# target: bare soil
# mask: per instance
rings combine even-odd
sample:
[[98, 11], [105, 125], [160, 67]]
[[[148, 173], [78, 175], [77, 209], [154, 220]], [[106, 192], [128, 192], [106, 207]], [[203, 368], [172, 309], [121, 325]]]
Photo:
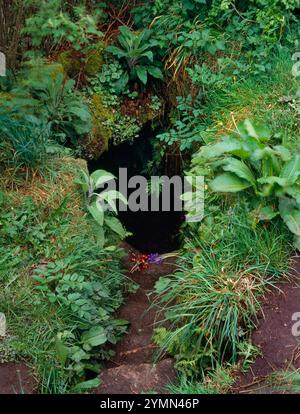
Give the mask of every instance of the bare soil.
[[[160, 317], [151, 305], [151, 298], [149, 294], [160, 276], [169, 274], [174, 271], [175, 265], [173, 259], [169, 259], [159, 265], [152, 265], [146, 270], [128, 275], [139, 285], [139, 289], [133, 294], [128, 295], [124, 305], [119, 312], [118, 317], [128, 320], [130, 324], [128, 332], [122, 340], [114, 347], [115, 355], [102, 371], [100, 375], [103, 384], [95, 390], [95, 394], [121, 394], [129, 393], [136, 394], [144, 392], [165, 392], [165, 386], [177, 380], [173, 364], [173, 360], [167, 356], [156, 362], [154, 356], [157, 348], [152, 339], [155, 324]], [[260, 349], [262, 355], [257, 357], [247, 373], [237, 373], [236, 383], [232, 390], [233, 393], [267, 393], [271, 394], [289, 392], [278, 389], [269, 383], [268, 378], [273, 372], [294, 368], [300, 370], [300, 356], [299, 337], [292, 335], [292, 327], [295, 322], [291, 319], [293, 314], [300, 311], [300, 258], [294, 258], [293, 263], [293, 273], [291, 279], [283, 281], [274, 289], [266, 295], [263, 301], [262, 310], [258, 320], [258, 326], [251, 336], [252, 343]], [[0, 394], [6, 394], [35, 393], [36, 385], [33, 375], [25, 363], [6, 363], [0, 365]], [[128, 254], [124, 260], [124, 265], [129, 271], [131, 264]], [[125, 245], [125, 249], [129, 251], [130, 247]]]
[[[134, 294], [130, 294], [127, 298], [124, 305], [120, 310], [118, 317], [128, 320], [130, 324], [127, 335], [114, 347], [115, 355], [107, 364], [105, 369], [101, 371], [100, 378], [104, 383], [94, 392], [101, 394], [104, 393], [114, 394], [125, 393], [137, 393], [155, 391], [159, 391], [163, 392], [166, 385], [176, 380], [176, 375], [173, 365], [172, 359], [165, 357], [154, 365], [154, 355], [157, 348], [152, 339], [155, 323], [159, 318], [155, 309], [150, 307], [151, 301], [148, 295], [153, 288], [155, 283], [160, 276], [170, 274], [175, 269], [174, 260], [168, 258], [164, 263], [157, 265], [150, 265], [149, 269], [131, 274], [129, 272], [129, 277], [139, 285], [139, 289]], [[132, 265], [128, 256], [124, 259], [124, 265], [128, 270]], [[132, 250], [129, 246], [125, 246], [126, 250]]]
[[25, 363], [4, 363], [0, 365], [0, 394], [34, 394], [36, 385], [35, 381], [29, 369]]
[[283, 393], [279, 389], [271, 385], [267, 378], [273, 373], [278, 371], [295, 368], [300, 369], [300, 350], [299, 343], [300, 337], [297, 337], [292, 334], [292, 327], [295, 322], [291, 319], [293, 314], [300, 311], [300, 257], [292, 259], [292, 272], [291, 279], [278, 284], [277, 288], [268, 293], [264, 299], [260, 316], [258, 322], [258, 327], [252, 334], [251, 338], [253, 344], [259, 348], [261, 352], [261, 356], [257, 357], [248, 372], [244, 374], [238, 374], [236, 383], [233, 392], [238, 393]]

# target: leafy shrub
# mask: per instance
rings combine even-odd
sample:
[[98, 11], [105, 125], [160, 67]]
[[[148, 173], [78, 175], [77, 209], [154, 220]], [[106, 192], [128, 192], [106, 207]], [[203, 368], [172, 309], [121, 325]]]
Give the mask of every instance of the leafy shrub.
[[156, 45], [151, 39], [151, 30], [144, 30], [138, 33], [133, 32], [126, 26], [119, 27], [120, 33], [118, 40], [122, 48], [114, 46], [109, 46], [106, 50], [116, 56], [123, 61], [125, 61], [129, 72], [129, 76], [126, 72], [118, 82], [124, 87], [128, 83], [129, 79], [134, 80], [140, 80], [145, 86], [148, 81], [148, 75], [158, 79], [163, 79], [163, 75], [158, 65], [154, 63], [154, 55], [153, 50]]
[[200, 104], [199, 100], [193, 100], [190, 94], [187, 98], [177, 97], [177, 110], [173, 125], [167, 132], [160, 134], [156, 137], [162, 142], [170, 146], [174, 144], [179, 144], [181, 151], [191, 150], [193, 148], [193, 144], [198, 143], [202, 141], [201, 136], [202, 131], [204, 131], [204, 125], [200, 122], [204, 114], [204, 111]]
[[120, 249], [111, 244], [115, 238], [107, 231], [106, 246], [99, 244], [97, 237], [99, 226], [83, 217], [76, 217], [67, 205], [71, 201], [67, 198], [57, 209], [53, 210], [35, 205], [30, 198], [25, 199], [18, 207], [11, 208], [8, 200], [4, 198], [0, 207], [1, 220], [0, 231], [0, 252], [5, 246], [6, 254], [0, 262], [1, 310], [7, 317], [9, 329], [14, 338], [10, 343], [10, 348], [26, 357], [31, 359], [37, 370], [41, 385], [41, 392], [65, 392], [75, 386], [77, 392], [99, 384], [99, 380], [86, 383], [86, 370], [98, 372], [103, 359], [109, 358], [112, 354], [105, 345], [115, 343], [126, 330], [126, 321], [115, 319], [113, 315], [122, 303], [122, 291], [126, 281], [119, 266], [119, 260], [122, 254]]
[[60, 47], [63, 43], [67, 43], [76, 50], [78, 50], [89, 45], [95, 37], [102, 36], [102, 33], [97, 30], [97, 24], [102, 14], [101, 8], [94, 12], [93, 16], [88, 15], [84, 7], [78, 6], [73, 8], [73, 18], [64, 8], [65, 6], [62, 0], [39, 1], [33, 0], [27, 0], [27, 3], [32, 3], [36, 9], [33, 15], [27, 18], [23, 33], [31, 37], [33, 46], [39, 48], [44, 48], [47, 54]]
[[121, 200], [126, 205], [127, 201], [125, 198], [119, 191], [113, 190], [105, 190], [102, 192], [95, 192], [117, 177], [104, 170], [96, 170], [89, 176], [83, 170], [80, 177], [76, 182], [81, 185], [81, 186], [86, 198], [87, 209], [95, 221], [100, 226], [97, 233], [98, 240], [101, 246], [105, 245], [106, 240], [105, 236], [107, 228], [111, 231], [119, 236], [119, 238], [123, 239], [128, 235], [121, 223], [113, 214], [117, 214], [116, 200]]
[[100, 73], [95, 77], [90, 79], [89, 82], [93, 93], [108, 93], [113, 95], [115, 94], [117, 95], [126, 91], [122, 80], [124, 76], [124, 70], [121, 64], [117, 61], [115, 62], [107, 63], [103, 64]]
[[295, 236], [295, 241], [297, 246], [300, 234], [299, 182], [300, 170], [300, 157], [298, 153], [293, 154], [285, 147], [281, 145], [267, 145], [271, 137], [267, 128], [262, 128], [254, 125], [247, 120], [238, 127], [237, 135], [224, 137], [220, 142], [202, 147], [194, 159], [194, 164], [209, 164], [214, 173], [223, 170], [224, 172], [210, 181], [209, 186], [214, 192], [237, 192], [251, 188], [256, 196], [258, 201], [256, 209], [259, 220], [270, 220], [279, 214], [290, 230]]
[[209, 368], [225, 361], [235, 363], [240, 353], [240, 342], [245, 341], [249, 332], [255, 325], [255, 316], [260, 307], [259, 297], [287, 270], [289, 253], [287, 232], [280, 222], [265, 228], [260, 225], [254, 228], [249, 216], [249, 207], [242, 199], [233, 207], [226, 203], [220, 210], [220, 205], [210, 206], [206, 219], [201, 225], [195, 223], [189, 233], [185, 232], [186, 244], [175, 274], [160, 278], [155, 287], [158, 296], [157, 303], [165, 312], [166, 319], [170, 324], [170, 328], [158, 328], [154, 339], [167, 352], [171, 353], [176, 361], [176, 368], [190, 377], [202, 375]]
[[41, 107], [38, 108], [37, 115], [46, 120], [51, 127], [54, 139], [62, 144], [68, 139], [75, 147], [81, 137], [87, 134], [91, 129], [91, 116], [87, 104], [85, 104], [79, 93], [74, 91], [75, 81], [71, 79], [66, 79], [62, 73], [52, 74], [50, 68], [50, 75], [46, 73], [38, 73], [37, 78], [35, 75], [38, 67], [33, 70], [32, 75], [26, 82], [28, 88], [31, 96], [40, 103]]
[[2, 151], [1, 157], [3, 162], [6, 164], [36, 168], [45, 165], [47, 162], [48, 152], [51, 143], [50, 138], [51, 136], [50, 125], [39, 121], [39, 120], [33, 117], [23, 117], [23, 119], [17, 119], [12, 116], [12, 114], [0, 113], [0, 147]]

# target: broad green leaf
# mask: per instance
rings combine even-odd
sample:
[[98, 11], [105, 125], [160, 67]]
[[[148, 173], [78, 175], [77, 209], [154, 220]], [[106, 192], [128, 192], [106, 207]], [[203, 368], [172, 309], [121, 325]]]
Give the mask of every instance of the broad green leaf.
[[281, 187], [285, 187], [287, 184], [287, 180], [284, 178], [282, 178], [274, 176], [269, 176], [271, 177], [262, 177], [258, 179], [257, 180], [258, 183], [263, 184], [277, 184], [281, 186]]
[[274, 148], [276, 154], [284, 161], [289, 161], [291, 158], [291, 154], [289, 150], [285, 147], [281, 145], [278, 145], [273, 147], [273, 150]]
[[256, 182], [255, 177], [250, 169], [244, 162], [239, 160], [235, 158], [228, 158], [223, 162], [227, 163], [223, 166], [223, 170], [226, 171], [231, 172], [235, 174], [239, 177], [246, 180], [247, 181], [254, 187], [256, 186]]
[[106, 332], [102, 326], [97, 326], [99, 327], [94, 327], [90, 328], [90, 330], [83, 333], [81, 337], [81, 339], [82, 343], [86, 343], [93, 347], [98, 346], [104, 344], [107, 340]]
[[83, 191], [86, 193], [89, 191], [89, 177], [86, 172], [82, 170], [80, 173], [82, 175], [79, 177], [75, 178], [74, 182], [77, 184], [81, 185]]
[[296, 202], [292, 199], [291, 199], [284, 197], [280, 199], [279, 206], [280, 215], [287, 226], [292, 233], [298, 236], [300, 236], [300, 211], [297, 207], [297, 206]]
[[94, 189], [98, 189], [99, 188], [105, 183], [111, 180], [117, 178], [112, 174], [104, 170], [96, 170], [90, 176], [94, 184]]
[[109, 226], [111, 230], [117, 234], [122, 238], [125, 238], [127, 233], [120, 221], [115, 217], [106, 217], [105, 219], [105, 223]]
[[161, 70], [157, 67], [153, 66], [149, 66], [148, 68], [147, 66], [147, 70], [149, 74], [155, 78], [163, 80], [163, 74]]
[[87, 391], [93, 388], [95, 388], [101, 385], [102, 383], [102, 382], [99, 378], [96, 378], [82, 382], [79, 383], [74, 386], [71, 391], [73, 393], [77, 393]]
[[96, 234], [96, 238], [98, 243], [101, 248], [104, 246], [105, 242], [105, 234], [104, 230], [102, 226], [99, 226], [97, 229]]
[[101, 226], [103, 226], [104, 218], [104, 212], [100, 205], [98, 203], [94, 202], [86, 208], [88, 208], [88, 210], [96, 222]]
[[147, 57], [152, 63], [153, 61], [153, 52], [149, 50], [144, 52], [140, 55], [142, 56], [144, 56]]
[[145, 86], [147, 83], [147, 69], [143, 66], [137, 66], [136, 68], [136, 72], [138, 77]]
[[247, 152], [243, 146], [243, 145], [238, 139], [230, 137], [225, 137], [223, 140], [213, 145], [209, 145], [203, 146], [199, 152], [195, 157], [196, 158], [201, 157], [199, 158], [209, 159], [218, 157], [226, 153], [232, 153], [237, 152], [235, 153], [241, 152], [241, 158], [243, 158], [242, 154], [246, 155], [245, 156], [250, 154], [250, 152]]
[[294, 236], [293, 243], [294, 247], [298, 250], [300, 251], [300, 236]]
[[285, 164], [280, 174], [280, 177], [285, 178], [287, 182], [287, 185], [291, 185], [295, 183], [297, 180], [300, 174], [300, 158], [298, 154], [294, 156], [294, 158], [286, 163]]
[[57, 357], [59, 361], [62, 366], [65, 366], [66, 361], [68, 356], [69, 350], [59, 338], [56, 338], [55, 342], [55, 346]]
[[298, 205], [300, 205], [300, 185], [295, 184], [295, 185], [292, 186], [285, 189], [286, 193], [295, 199]]
[[246, 119], [243, 123], [238, 125], [238, 129], [245, 138], [245, 131], [250, 137], [254, 138], [259, 141], [263, 141], [267, 140], [271, 137], [271, 133], [269, 129], [266, 125], [253, 122], [252, 122], [248, 119]]
[[106, 196], [105, 199], [109, 198], [114, 199], [118, 199], [122, 201], [123, 201], [124, 204], [127, 204], [127, 201], [123, 194], [121, 192], [113, 190], [108, 190], [110, 191], [105, 191], [102, 193], [100, 194], [106, 194], [107, 198]]
[[122, 57], [126, 57], [126, 53], [117, 47], [113, 46], [110, 46], [106, 48], [106, 51], [113, 54], [118, 57], [120, 58]]
[[162, 293], [169, 285], [172, 279], [164, 277], [160, 277], [158, 281], [155, 284], [155, 292], [158, 294]]
[[99, 201], [100, 200], [107, 201], [107, 202], [111, 207], [116, 214], [117, 214], [117, 212], [115, 200], [121, 200], [126, 206], [127, 202], [127, 201], [123, 194], [118, 191], [112, 190], [108, 190], [110, 191], [104, 191], [101, 193], [97, 195]]
[[279, 214], [279, 212], [274, 210], [275, 209], [271, 206], [266, 206], [262, 208], [261, 208], [259, 212], [259, 217], [258, 215], [259, 220], [264, 221], [269, 221], [271, 220]]
[[215, 192], [237, 192], [245, 189], [250, 187], [252, 185], [248, 182], [240, 178], [234, 174], [229, 172], [220, 175], [210, 182], [209, 187]]

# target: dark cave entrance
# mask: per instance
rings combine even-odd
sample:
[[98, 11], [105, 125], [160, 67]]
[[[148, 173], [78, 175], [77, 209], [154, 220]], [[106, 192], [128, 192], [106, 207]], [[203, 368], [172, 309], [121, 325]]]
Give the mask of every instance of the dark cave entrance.
[[[119, 218], [127, 229], [133, 235], [127, 238], [128, 243], [138, 250], [144, 253], [164, 253], [176, 250], [180, 247], [180, 242], [179, 230], [181, 225], [184, 220], [184, 212], [174, 210], [174, 190], [171, 186], [170, 211], [150, 211], [139, 211], [135, 212], [129, 211], [124, 212], [119, 211]], [[124, 142], [118, 146], [112, 147], [97, 160], [89, 161], [88, 165], [90, 173], [98, 169], [103, 169], [109, 171], [118, 177], [119, 173], [119, 168], [127, 168], [129, 178], [136, 175], [144, 175], [149, 178], [145, 173], [145, 169], [147, 162], [153, 160], [153, 148], [151, 144], [151, 139], [155, 134], [151, 127], [151, 124], [147, 124], [142, 130], [139, 137], [135, 139], [132, 143]], [[171, 175], [166, 173], [168, 169], [166, 165], [161, 165], [161, 175]], [[175, 174], [180, 175], [179, 167], [175, 167]]]

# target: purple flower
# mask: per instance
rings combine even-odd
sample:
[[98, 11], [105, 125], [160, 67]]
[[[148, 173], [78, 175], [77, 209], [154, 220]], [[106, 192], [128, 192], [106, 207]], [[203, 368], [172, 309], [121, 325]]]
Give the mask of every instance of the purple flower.
[[163, 258], [157, 253], [150, 253], [148, 256], [148, 263], [151, 264], [161, 264], [163, 262]]

